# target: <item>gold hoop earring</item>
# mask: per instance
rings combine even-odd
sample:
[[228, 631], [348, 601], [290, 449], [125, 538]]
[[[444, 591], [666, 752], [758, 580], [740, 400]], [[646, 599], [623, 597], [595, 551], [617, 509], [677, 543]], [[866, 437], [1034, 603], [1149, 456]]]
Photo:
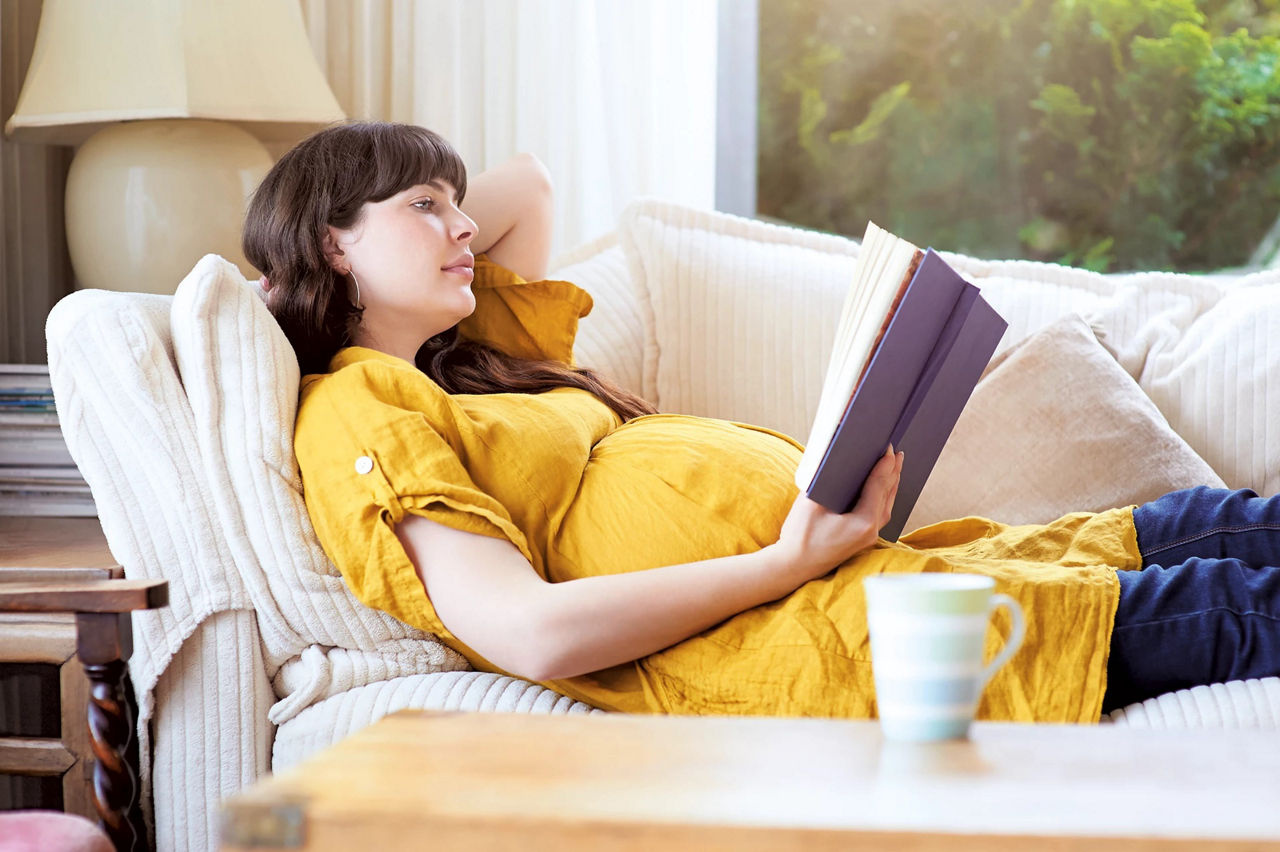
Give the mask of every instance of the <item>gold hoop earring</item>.
[[355, 275], [353, 270], [349, 270], [348, 273], [351, 277], [354, 283], [356, 291], [355, 307], [358, 309], [362, 309], [363, 307], [361, 303], [359, 285], [358, 280]]

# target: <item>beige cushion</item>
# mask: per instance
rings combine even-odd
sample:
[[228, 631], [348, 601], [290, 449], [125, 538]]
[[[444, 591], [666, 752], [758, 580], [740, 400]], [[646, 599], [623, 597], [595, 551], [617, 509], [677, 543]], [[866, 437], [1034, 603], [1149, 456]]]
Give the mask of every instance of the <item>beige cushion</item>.
[[1044, 523], [1073, 511], [1095, 511], [1148, 501], [1172, 490], [1201, 484], [1222, 487], [1222, 479], [1169, 426], [1162, 414], [1098, 341], [1085, 320], [1073, 313], [1050, 324], [995, 361], [975, 390], [908, 521], [907, 530], [954, 517], [977, 515], [1008, 523]]

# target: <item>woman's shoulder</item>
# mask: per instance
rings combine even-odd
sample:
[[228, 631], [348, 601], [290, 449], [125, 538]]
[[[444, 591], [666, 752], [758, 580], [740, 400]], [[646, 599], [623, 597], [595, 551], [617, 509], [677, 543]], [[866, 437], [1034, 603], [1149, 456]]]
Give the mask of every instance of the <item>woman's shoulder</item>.
[[403, 397], [436, 396], [448, 396], [439, 386], [414, 365], [402, 359], [365, 347], [351, 346], [338, 351], [330, 361], [328, 373], [304, 375], [300, 388], [301, 405], [312, 399], [342, 397], [372, 397], [384, 400], [392, 400]]
[[355, 436], [368, 436], [395, 421], [411, 418], [438, 431], [448, 432], [457, 422], [455, 406], [448, 394], [414, 365], [401, 359], [361, 347], [350, 347], [339, 352], [330, 362], [330, 373], [306, 375], [302, 380], [295, 429], [295, 446], [307, 436], [330, 435], [336, 431]]
[[354, 459], [375, 454], [383, 459], [405, 452], [425, 453], [429, 446], [449, 447], [466, 425], [448, 394], [412, 364], [371, 350], [356, 352], [342, 351], [330, 362], [331, 372], [304, 377], [294, 428], [294, 447], [300, 466], [314, 477], [325, 474], [346, 475]]

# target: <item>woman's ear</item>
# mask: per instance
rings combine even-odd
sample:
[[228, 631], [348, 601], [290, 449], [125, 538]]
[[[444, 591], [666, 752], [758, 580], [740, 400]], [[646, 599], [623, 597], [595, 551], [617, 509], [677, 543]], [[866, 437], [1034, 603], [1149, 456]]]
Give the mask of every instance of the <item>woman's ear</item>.
[[344, 253], [338, 243], [339, 230], [329, 224], [322, 241], [322, 246], [325, 258], [329, 265], [339, 273], [345, 275], [349, 270]]

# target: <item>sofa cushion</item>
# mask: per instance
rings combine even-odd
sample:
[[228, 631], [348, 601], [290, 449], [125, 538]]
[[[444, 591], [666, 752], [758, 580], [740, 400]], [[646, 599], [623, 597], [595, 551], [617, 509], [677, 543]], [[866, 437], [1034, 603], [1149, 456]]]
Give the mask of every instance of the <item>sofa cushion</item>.
[[[716, 417], [767, 426], [801, 439], [809, 434], [846, 292], [852, 276], [860, 244], [847, 238], [653, 200], [641, 200], [629, 205], [620, 218], [619, 237], [627, 258], [645, 325], [644, 393], [664, 411]], [[1050, 264], [1022, 261], [989, 261], [943, 252], [945, 260], [983, 289], [983, 294], [1010, 324], [996, 356], [1065, 313], [1096, 313], [1114, 302], [1123, 279]], [[1127, 327], [1114, 340], [1125, 346], [1136, 334]]]
[[802, 439], [807, 435], [817, 404], [847, 284], [851, 279], [859, 244], [844, 238], [646, 199], [629, 205], [621, 215], [619, 231], [644, 320], [644, 395], [664, 411], [736, 420], [765, 426]]
[[514, 712], [556, 715], [605, 712], [534, 683], [493, 673], [467, 671], [430, 674], [395, 678], [354, 688], [332, 696], [307, 709], [278, 729], [273, 745], [272, 770], [279, 773], [390, 713], [406, 709], [444, 711]]
[[1267, 677], [1191, 687], [1164, 694], [1118, 709], [1103, 717], [1101, 721], [1125, 726], [1158, 729], [1223, 729], [1254, 728], [1280, 730], [1280, 677]]
[[1145, 502], [1172, 490], [1203, 484], [1222, 487], [1222, 480], [1168, 424], [1158, 409], [1096, 339], [1086, 321], [1072, 313], [1037, 332], [994, 362], [975, 390], [909, 518], [907, 530], [964, 515], [978, 515], [1006, 523], [1045, 523], [1074, 511], [1095, 511]]
[[[764, 425], [801, 438], [809, 434], [845, 290], [859, 247], [849, 239], [652, 200], [630, 204], [619, 220], [619, 239], [629, 265], [644, 325], [644, 394], [665, 411], [709, 416]], [[1280, 301], [1280, 272], [1204, 275], [1146, 272], [1105, 275], [1058, 265], [1016, 260], [985, 260], [944, 252], [943, 256], [974, 284], [1010, 324], [996, 357], [1065, 314], [1078, 312], [1088, 319], [1102, 345], [1151, 397], [1172, 427], [1231, 487], [1251, 487], [1263, 493], [1280, 493], [1280, 440], [1269, 433], [1280, 389], [1280, 370], [1270, 367], [1280, 354], [1277, 312], [1250, 309]]]
[[1218, 283], [1222, 295], [1176, 334], [1163, 335], [1153, 344], [1138, 374], [1139, 383], [1161, 409], [1173, 427], [1218, 471], [1230, 488], [1250, 487], [1265, 495], [1280, 493], [1280, 431], [1280, 394], [1280, 271], [1273, 270]]

